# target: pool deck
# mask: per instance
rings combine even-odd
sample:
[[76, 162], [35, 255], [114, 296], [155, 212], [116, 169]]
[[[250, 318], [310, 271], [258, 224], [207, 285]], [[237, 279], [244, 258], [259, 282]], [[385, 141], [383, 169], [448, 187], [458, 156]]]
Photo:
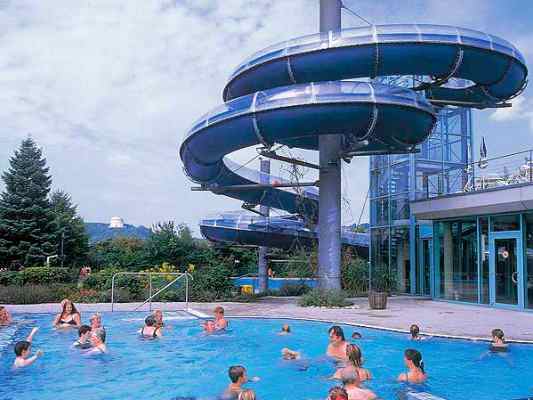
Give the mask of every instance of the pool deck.
[[[533, 313], [454, 303], [434, 301], [427, 299], [403, 296], [389, 298], [389, 304], [387, 310], [369, 310], [367, 298], [353, 298], [355, 305], [349, 308], [332, 309], [313, 307], [301, 307], [297, 305], [297, 299], [288, 297], [284, 298], [266, 297], [255, 303], [220, 303], [225, 308], [227, 317], [262, 317], [307, 319], [359, 325], [407, 332], [411, 323], [417, 323], [421, 328], [422, 333], [433, 335], [467, 338], [479, 340], [487, 339], [492, 329], [496, 327], [503, 329], [508, 340], [533, 343]], [[59, 308], [58, 304], [39, 304], [37, 305], [7, 305], [8, 310], [14, 313], [57, 313]], [[77, 304], [81, 312], [104, 312], [111, 311], [111, 303], [97, 303], [95, 304]], [[202, 313], [211, 315], [213, 309], [218, 303], [189, 303], [190, 309]], [[153, 303], [152, 307], [170, 311], [186, 308], [184, 303]], [[115, 305], [115, 311], [132, 311], [141, 303], [123, 303]], [[141, 309], [148, 312], [148, 304]]]

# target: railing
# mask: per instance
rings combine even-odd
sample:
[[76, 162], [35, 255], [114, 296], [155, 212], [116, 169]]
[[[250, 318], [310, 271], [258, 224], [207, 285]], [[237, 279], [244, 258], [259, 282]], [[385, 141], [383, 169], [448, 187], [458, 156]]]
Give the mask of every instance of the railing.
[[[192, 275], [186, 272], [185, 273], [159, 272], [129, 272], [125, 271], [121, 272], [115, 273], [112, 278], [111, 306], [111, 310], [113, 313], [115, 298], [114, 294], [115, 286], [115, 278], [120, 275], [127, 275], [148, 276], [149, 280], [149, 297], [140, 305], [136, 307], [134, 311], [136, 311], [149, 302], [149, 310], [152, 311], [152, 299], [154, 298], [170, 287], [175, 283], [181, 279], [185, 279], [185, 311], [188, 311], [189, 307], [189, 279], [193, 279]], [[153, 293], [152, 276], [170, 276], [177, 276], [173, 280], [155, 293]]]
[[417, 199], [427, 199], [455, 193], [466, 193], [525, 184], [533, 184], [533, 149], [528, 150], [488, 159], [481, 159], [476, 162], [470, 163], [461, 168], [453, 168], [429, 174], [422, 174], [422, 188], [418, 188], [417, 193]]

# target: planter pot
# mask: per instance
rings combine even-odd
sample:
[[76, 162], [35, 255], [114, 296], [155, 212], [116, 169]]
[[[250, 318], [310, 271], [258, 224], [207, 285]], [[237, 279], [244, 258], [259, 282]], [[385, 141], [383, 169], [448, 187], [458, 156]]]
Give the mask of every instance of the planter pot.
[[387, 305], [387, 300], [388, 294], [385, 292], [370, 292], [368, 296], [370, 309], [374, 309], [379, 310], [386, 309]]

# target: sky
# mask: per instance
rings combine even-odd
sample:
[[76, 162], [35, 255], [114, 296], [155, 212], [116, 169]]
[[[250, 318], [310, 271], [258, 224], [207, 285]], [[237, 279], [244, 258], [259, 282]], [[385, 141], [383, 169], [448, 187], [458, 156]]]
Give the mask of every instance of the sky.
[[[183, 137], [195, 119], [222, 102], [221, 93], [229, 75], [240, 62], [254, 52], [281, 41], [318, 31], [318, 0], [22, 0], [0, 0], [0, 172], [8, 167], [9, 157], [28, 134], [42, 147], [53, 177], [53, 188], [69, 192], [84, 219], [90, 222], [107, 222], [113, 215], [121, 216], [126, 223], [150, 225], [156, 221], [173, 220], [187, 224], [197, 233], [198, 220], [207, 215], [240, 208], [239, 201], [205, 192], [191, 192], [192, 183], [184, 175], [177, 151]], [[527, 0], [380, 0], [345, 0], [346, 5], [373, 23], [432, 23], [456, 25], [489, 32], [509, 40], [521, 50], [529, 63], [533, 58], [533, 1]], [[490, 157], [533, 147], [533, 89], [527, 89], [510, 109], [474, 111], [474, 139], [476, 147], [484, 135]], [[368, 158], [359, 158], [343, 166], [343, 224], [358, 222], [368, 187]], [[253, 148], [233, 155], [234, 160], [244, 162], [256, 154]], [[343, 12], [343, 27], [361, 26], [361, 21]], [[368, 220], [368, 205], [362, 213], [362, 222]], [[316, 160], [316, 154], [306, 154], [308, 160]], [[273, 173], [279, 172], [280, 165], [272, 166]]]

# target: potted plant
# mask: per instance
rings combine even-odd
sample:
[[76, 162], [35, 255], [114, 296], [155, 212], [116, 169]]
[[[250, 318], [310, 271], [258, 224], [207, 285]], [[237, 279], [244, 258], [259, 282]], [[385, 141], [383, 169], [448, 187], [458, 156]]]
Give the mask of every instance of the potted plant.
[[394, 276], [386, 268], [382, 268], [376, 270], [372, 275], [371, 284], [368, 296], [369, 301], [369, 305], [371, 309], [386, 309], [387, 305], [387, 299], [390, 294], [395, 287], [396, 283]]

